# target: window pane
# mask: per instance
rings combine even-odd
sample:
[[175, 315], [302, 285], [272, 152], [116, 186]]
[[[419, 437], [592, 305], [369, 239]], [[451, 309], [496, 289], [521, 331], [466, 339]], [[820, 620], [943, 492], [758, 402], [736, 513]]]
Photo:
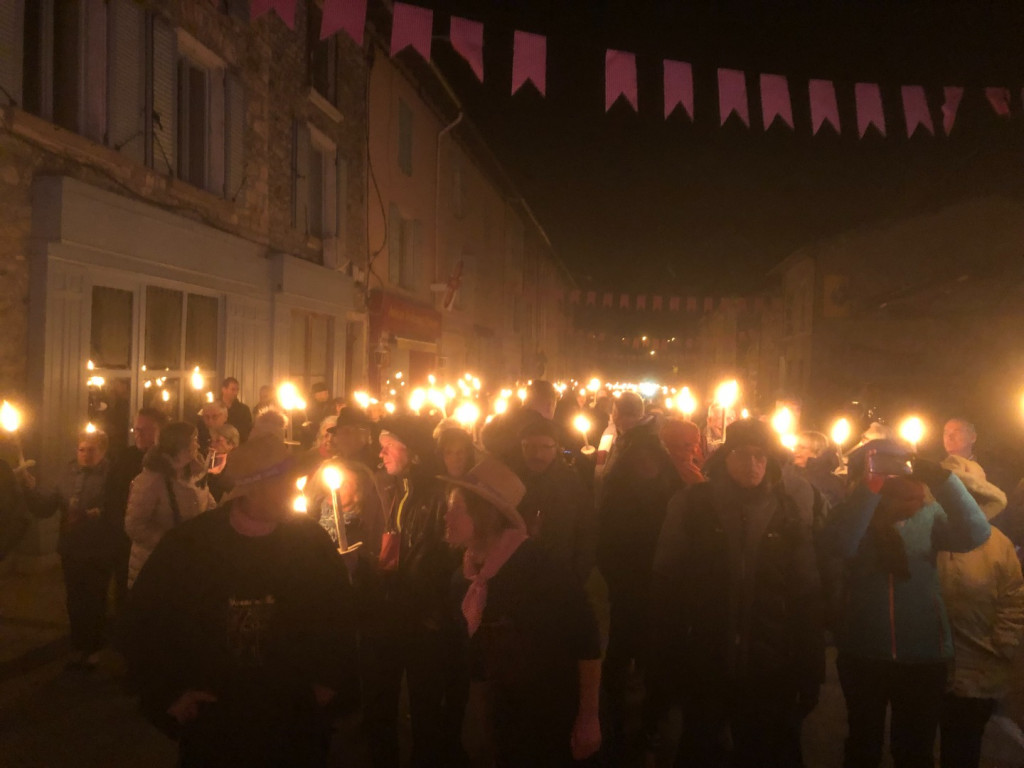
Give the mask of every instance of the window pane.
[[219, 303], [217, 298], [192, 294], [189, 293], [187, 303], [186, 334], [186, 354], [185, 367], [190, 370], [197, 366], [202, 370], [213, 370], [217, 369], [219, 325]]
[[297, 382], [304, 382], [307, 369], [307, 314], [293, 309], [292, 315], [290, 355], [290, 376]]
[[133, 302], [133, 292], [101, 286], [95, 286], [92, 291], [90, 359], [98, 369], [128, 369], [131, 364], [133, 320], [132, 310]]
[[310, 359], [309, 374], [311, 383], [319, 381], [327, 381], [328, 361], [330, 357], [329, 342], [329, 318], [322, 315], [311, 315], [310, 320]]
[[145, 364], [150, 371], [182, 368], [181, 354], [182, 314], [183, 293], [179, 291], [150, 286], [146, 290]]
[[57, 0], [54, 5], [53, 70], [53, 119], [56, 124], [73, 131], [78, 130], [79, 94], [79, 3], [75, 0]]
[[162, 380], [153, 380], [150, 386], [144, 386], [143, 393], [143, 407], [152, 407], [161, 411], [173, 420], [178, 420], [180, 411], [180, 378], [167, 378]]
[[108, 434], [111, 456], [116, 456], [128, 443], [132, 416], [130, 403], [131, 399], [131, 378], [104, 379], [100, 377], [90, 377], [88, 387], [88, 420]]
[[324, 201], [324, 155], [322, 151], [314, 147], [310, 150], [309, 179], [309, 211], [308, 215], [309, 227], [309, 234], [318, 237], [323, 237]]
[[207, 72], [202, 68], [190, 66], [188, 71], [189, 77], [188, 91], [189, 105], [188, 147], [189, 151], [189, 174], [188, 179], [193, 185], [206, 186], [207, 108]]

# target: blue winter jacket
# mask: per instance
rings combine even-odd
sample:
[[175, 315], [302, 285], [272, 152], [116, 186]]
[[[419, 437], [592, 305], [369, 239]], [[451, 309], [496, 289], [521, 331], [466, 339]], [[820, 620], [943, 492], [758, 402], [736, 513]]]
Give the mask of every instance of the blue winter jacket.
[[898, 527], [906, 551], [910, 574], [909, 580], [903, 580], [888, 573], [881, 567], [877, 548], [872, 538], [866, 535], [881, 496], [861, 486], [830, 514], [823, 539], [831, 553], [846, 560], [846, 574], [844, 603], [836, 630], [836, 644], [839, 651], [856, 657], [912, 663], [939, 661], [952, 658], [953, 650], [949, 625], [938, 578], [936, 560], [938, 551], [967, 552], [987, 541], [991, 531], [984, 514], [958, 478], [953, 474], [941, 484], [930, 489], [935, 498]]

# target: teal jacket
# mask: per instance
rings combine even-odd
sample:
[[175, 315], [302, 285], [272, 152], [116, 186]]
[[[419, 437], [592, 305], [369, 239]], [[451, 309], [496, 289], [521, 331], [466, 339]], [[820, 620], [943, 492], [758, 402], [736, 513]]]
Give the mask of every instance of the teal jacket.
[[968, 552], [989, 539], [990, 528], [984, 514], [958, 478], [953, 474], [942, 483], [930, 489], [935, 498], [898, 527], [907, 554], [910, 578], [904, 581], [881, 568], [877, 546], [867, 532], [881, 497], [861, 485], [829, 516], [823, 539], [830, 553], [846, 561], [843, 608], [836, 629], [836, 645], [840, 652], [863, 658], [912, 663], [941, 661], [953, 657], [953, 647], [936, 566], [937, 552]]

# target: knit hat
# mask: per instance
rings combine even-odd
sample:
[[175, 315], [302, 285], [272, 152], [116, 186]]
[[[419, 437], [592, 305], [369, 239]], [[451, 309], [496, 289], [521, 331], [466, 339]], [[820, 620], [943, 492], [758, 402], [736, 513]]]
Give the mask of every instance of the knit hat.
[[523, 429], [518, 433], [521, 440], [536, 436], [548, 437], [554, 440], [557, 444], [562, 444], [562, 435], [559, 426], [552, 420], [545, 418], [531, 419]]
[[495, 506], [517, 529], [525, 530], [525, 523], [516, 509], [526, 493], [526, 488], [517, 475], [502, 462], [490, 455], [485, 455], [481, 461], [460, 478], [439, 475], [440, 479], [453, 486], [457, 486], [477, 495]]
[[370, 422], [369, 417], [361, 408], [350, 405], [345, 405], [338, 414], [336, 425], [325, 430], [329, 433], [334, 433], [338, 427], [352, 426], [363, 427], [370, 427]]
[[398, 414], [387, 417], [381, 421], [381, 437], [387, 436], [403, 444], [409, 452], [410, 456], [424, 459], [434, 454], [434, 444], [430, 427], [422, 418], [409, 414]]
[[753, 419], [741, 419], [731, 423], [726, 427], [725, 441], [721, 449], [722, 456], [727, 456], [732, 451], [743, 446], [755, 446], [762, 449], [767, 455], [781, 462], [784, 456], [784, 450], [774, 430], [767, 423]]

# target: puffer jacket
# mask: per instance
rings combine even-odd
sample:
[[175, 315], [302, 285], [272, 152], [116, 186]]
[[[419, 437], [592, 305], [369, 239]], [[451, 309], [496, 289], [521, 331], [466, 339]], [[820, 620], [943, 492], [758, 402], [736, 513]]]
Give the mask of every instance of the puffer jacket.
[[123, 527], [131, 541], [128, 577], [128, 585], [131, 586], [151, 553], [165, 533], [175, 526], [175, 514], [168, 493], [168, 483], [174, 494], [180, 515], [178, 522], [183, 522], [215, 507], [216, 503], [207, 488], [198, 488], [192, 480], [186, 481], [174, 469], [166, 455], [151, 449], [144, 459], [143, 470], [132, 483]]
[[940, 552], [968, 552], [988, 540], [991, 529], [980, 508], [957, 477], [952, 475], [930, 490], [935, 497], [897, 528], [907, 556], [910, 578], [902, 580], [881, 567], [880, 553], [868, 530], [881, 497], [864, 486], [858, 488], [830, 514], [824, 534], [824, 545], [846, 562], [844, 593], [836, 630], [836, 645], [840, 652], [863, 658], [911, 663], [943, 661], [952, 657], [953, 651], [949, 623], [940, 588], [936, 562]]
[[[962, 697], [999, 699], [1009, 691], [1013, 665], [1012, 660], [1024, 635], [1024, 579], [1013, 544], [1001, 531], [993, 528], [990, 538], [981, 546], [967, 553], [942, 553], [938, 559], [939, 578], [952, 632], [955, 660], [952, 693]], [[941, 463], [959, 477], [990, 520], [1001, 512], [1007, 503], [1005, 493], [987, 481], [983, 468], [969, 460], [952, 456]]]

